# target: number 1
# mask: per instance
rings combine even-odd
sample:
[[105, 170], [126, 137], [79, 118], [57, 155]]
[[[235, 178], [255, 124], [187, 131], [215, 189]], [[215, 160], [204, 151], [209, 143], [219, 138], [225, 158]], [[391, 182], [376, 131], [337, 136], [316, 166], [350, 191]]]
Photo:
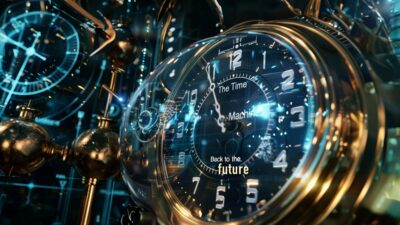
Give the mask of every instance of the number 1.
[[266, 67], [266, 51], [264, 51], [262, 52], [263, 58], [263, 68], [265, 71]]

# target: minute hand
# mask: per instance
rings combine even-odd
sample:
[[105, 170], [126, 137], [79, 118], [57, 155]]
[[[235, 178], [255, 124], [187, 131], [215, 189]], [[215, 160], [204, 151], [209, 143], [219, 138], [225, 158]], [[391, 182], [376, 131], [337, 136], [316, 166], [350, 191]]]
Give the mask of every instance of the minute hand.
[[221, 132], [224, 133], [225, 133], [226, 130], [224, 122], [225, 118], [221, 113], [220, 105], [216, 96], [215, 89], [216, 86], [212, 78], [211, 77], [210, 68], [210, 64], [208, 63], [206, 67], [206, 71], [208, 79], [208, 80], [210, 83], [210, 89], [213, 95], [214, 101], [214, 106], [218, 115], [218, 117], [216, 120], [217, 123], [220, 128], [221, 126]]

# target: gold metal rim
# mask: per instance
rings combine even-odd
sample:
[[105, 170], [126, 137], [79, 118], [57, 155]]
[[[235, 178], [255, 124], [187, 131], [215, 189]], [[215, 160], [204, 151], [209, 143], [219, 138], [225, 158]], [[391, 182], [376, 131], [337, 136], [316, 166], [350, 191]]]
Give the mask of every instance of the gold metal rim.
[[[314, 91], [319, 97], [315, 99], [318, 103], [316, 108], [315, 129], [314, 143], [303, 164], [295, 173], [282, 190], [261, 210], [242, 220], [233, 222], [215, 223], [216, 224], [255, 224], [268, 222], [272, 224], [279, 223], [285, 217], [285, 222], [289, 215], [295, 214], [301, 204], [310, 205], [316, 207], [327, 207], [324, 213], [312, 219], [313, 223], [320, 221], [328, 215], [340, 201], [345, 193], [351, 186], [359, 166], [360, 158], [364, 151], [366, 143], [368, 122], [365, 116], [366, 112], [365, 97], [362, 90], [363, 84], [360, 73], [354, 65], [354, 61], [339, 43], [318, 29], [310, 30], [307, 25], [294, 21], [279, 21], [277, 22], [248, 24], [230, 29], [228, 33], [237, 32], [254, 32], [263, 33], [281, 39], [296, 50], [301, 56], [302, 60], [310, 62], [307, 66], [314, 86]], [[185, 208], [176, 197], [166, 177], [166, 170], [162, 157], [163, 152], [162, 148], [163, 136], [162, 134], [159, 140], [159, 149], [157, 155], [157, 181], [162, 191], [163, 203], [170, 206], [171, 217], [166, 219], [174, 224], [209, 224], [204, 221], [193, 217], [190, 211]], [[301, 38], [305, 31], [312, 32], [321, 39], [339, 51], [342, 60], [349, 75], [345, 80], [339, 80], [340, 84], [331, 76], [328, 68], [333, 68], [318, 53], [316, 46]], [[344, 85], [349, 85], [350, 94], [356, 108], [352, 110], [339, 106], [344, 102], [347, 93], [336, 93]], [[292, 219], [298, 222], [311, 221], [309, 217]], [[322, 116], [322, 112], [326, 110], [330, 111], [326, 116]], [[367, 146], [369, 148], [375, 148], [379, 145]], [[380, 156], [379, 149], [376, 149], [376, 154]], [[377, 110], [382, 110], [380, 105]], [[208, 50], [213, 47], [207, 46]]]

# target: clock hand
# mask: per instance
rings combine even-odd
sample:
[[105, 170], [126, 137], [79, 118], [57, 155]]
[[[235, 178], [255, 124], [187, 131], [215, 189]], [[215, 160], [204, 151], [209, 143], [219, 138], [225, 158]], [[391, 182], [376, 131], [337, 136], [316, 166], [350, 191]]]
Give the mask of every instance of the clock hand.
[[[25, 47], [21, 42], [18, 42], [12, 39], [6, 35], [4, 33], [0, 32], [0, 37], [4, 39], [7, 42], [13, 45], [14, 45], [19, 48], [23, 49], [29, 56], [33, 55], [44, 61], [46, 61], [46, 57], [41, 55], [37, 53], [33, 47], [32, 45], [30, 48]], [[36, 42], [38, 38], [36, 38], [35, 40]], [[40, 34], [39, 32], [39, 36], [40, 38]]]
[[113, 29], [112, 24], [110, 20], [104, 17], [105, 20], [107, 25], [107, 29], [105, 31], [108, 35], [109, 33], [109, 38], [105, 41], [95, 50], [89, 55], [92, 56], [96, 54], [111, 43], [115, 40], [116, 36], [116, 31]]
[[213, 95], [214, 101], [214, 106], [218, 115], [218, 117], [216, 120], [218, 126], [222, 128], [221, 129], [222, 133], [225, 133], [226, 130], [224, 122], [225, 118], [221, 113], [221, 109], [220, 105], [216, 96], [215, 89], [216, 85], [211, 77], [210, 70], [210, 65], [211, 64], [207, 63], [206, 70], [208, 80], [210, 83], [210, 89]]
[[26, 56], [21, 67], [20, 68], [16, 77], [12, 82], [12, 86], [4, 102], [0, 115], [4, 115], [3, 114], [6, 108], [6, 106], [10, 100], [20, 79], [30, 58], [33, 54], [29, 51], [27, 50], [32, 49], [34, 49], [34, 47], [38, 39], [40, 38], [41, 34], [40, 32], [34, 34], [35, 39], [32, 44], [28, 49], [27, 47]]

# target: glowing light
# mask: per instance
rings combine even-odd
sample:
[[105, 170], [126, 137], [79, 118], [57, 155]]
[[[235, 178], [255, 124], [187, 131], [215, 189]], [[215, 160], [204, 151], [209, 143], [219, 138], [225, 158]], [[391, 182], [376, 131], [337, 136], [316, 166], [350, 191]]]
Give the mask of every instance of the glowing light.
[[260, 103], [262, 104], [258, 104], [254, 106], [253, 107], [251, 113], [252, 113], [254, 117], [258, 117], [264, 119], [269, 119], [273, 117], [275, 113], [273, 112], [272, 108], [274, 104], [270, 103]]
[[35, 185], [34, 184], [33, 182], [30, 183], [26, 186], [30, 189], [33, 189]]
[[277, 112], [284, 112], [285, 110], [285, 108], [279, 104], [278, 104], [277, 108]]
[[189, 107], [189, 111], [185, 116], [185, 120], [186, 122], [190, 121], [194, 112], [194, 106], [190, 105], [189, 105], [188, 109]]
[[2, 148], [4, 149], [8, 149], [10, 146], [10, 142], [6, 140], [6, 142], [5, 140], [2, 144]]

